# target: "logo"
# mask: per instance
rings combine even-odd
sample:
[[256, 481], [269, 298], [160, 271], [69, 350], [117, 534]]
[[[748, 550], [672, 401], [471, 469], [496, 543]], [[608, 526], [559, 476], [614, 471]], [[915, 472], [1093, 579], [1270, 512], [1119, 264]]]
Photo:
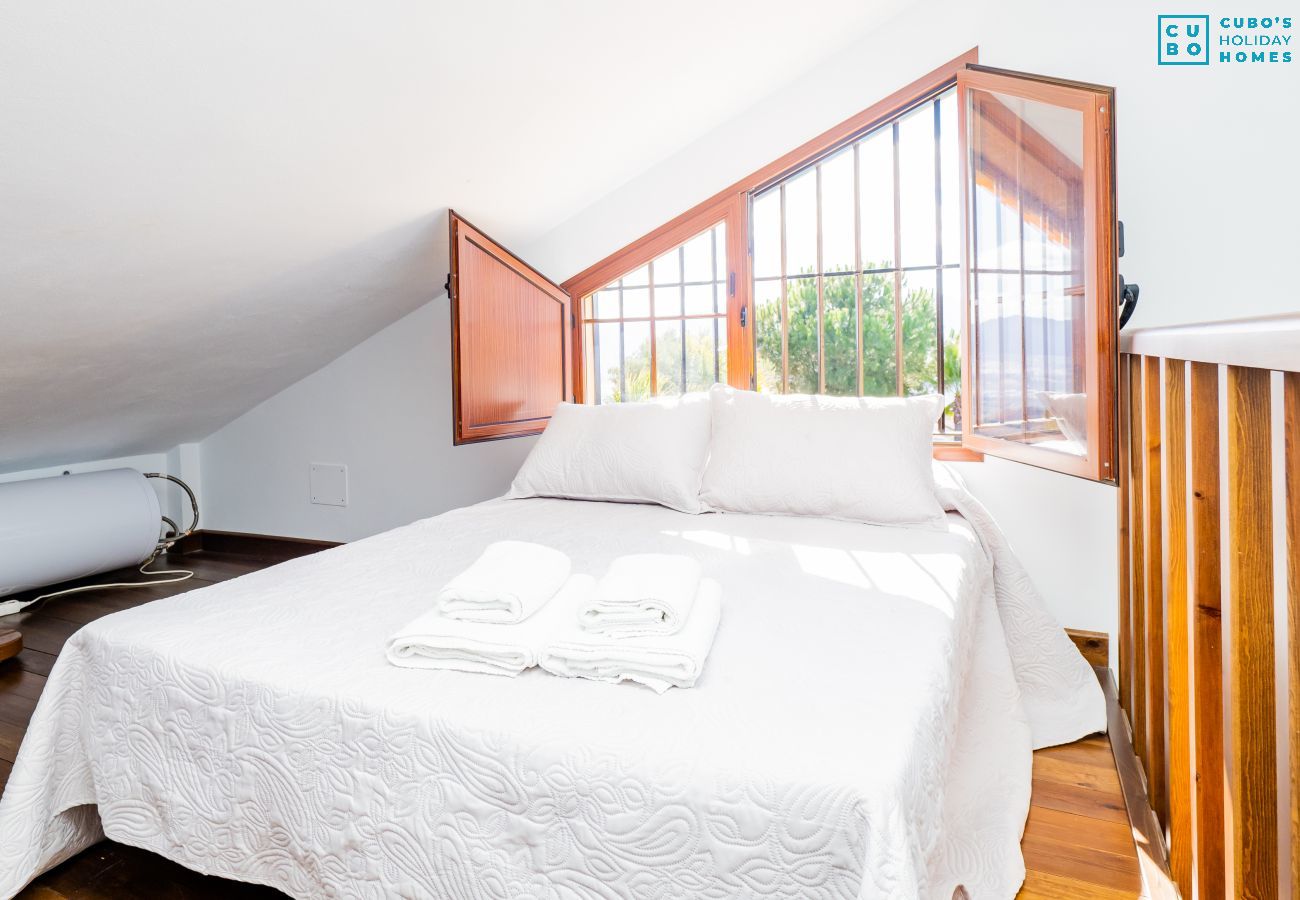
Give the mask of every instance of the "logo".
[[1159, 15], [1158, 20], [1158, 65], [1209, 65], [1209, 15]]
[[1293, 17], [1259, 16], [1220, 16], [1215, 19], [1213, 37], [1211, 33], [1211, 17], [1207, 15], [1158, 15], [1158, 43], [1157, 64], [1163, 66], [1209, 66], [1212, 60], [1221, 64], [1289, 64], [1293, 61], [1292, 40]]

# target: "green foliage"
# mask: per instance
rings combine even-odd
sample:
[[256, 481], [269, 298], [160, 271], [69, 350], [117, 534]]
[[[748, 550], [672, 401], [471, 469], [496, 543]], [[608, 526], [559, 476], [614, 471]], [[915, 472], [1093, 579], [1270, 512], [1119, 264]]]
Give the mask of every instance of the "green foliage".
[[[897, 394], [897, 349], [895, 341], [894, 275], [862, 275], [863, 394], [889, 397]], [[832, 275], [823, 278], [823, 302], [827, 394], [857, 395], [857, 348], [855, 283], [852, 274]], [[936, 303], [933, 289], [908, 287], [904, 277], [902, 315], [904, 392], [910, 396], [937, 390]], [[790, 280], [788, 290], [789, 326], [788, 332], [789, 390], [793, 393], [818, 393], [818, 358], [817, 281], [811, 277]], [[780, 388], [782, 338], [780, 300], [769, 300], [755, 307], [756, 361], [760, 389], [774, 391]], [[635, 400], [650, 398], [650, 340], [628, 349], [625, 360], [626, 397], [619, 387], [619, 367], [609, 366], [606, 376], [615, 385], [610, 401]], [[658, 394], [667, 395], [680, 393], [682, 335], [680, 322], [664, 322], [659, 325], [657, 348], [659, 356]], [[712, 333], [688, 332], [686, 338], [687, 390], [704, 390], [714, 382], [714, 347]], [[943, 353], [944, 380], [950, 394], [960, 386], [960, 361], [957, 333], [951, 328], [945, 338]], [[725, 347], [720, 356], [719, 380], [726, 381]]]
[[[659, 395], [675, 395], [681, 393], [682, 339], [681, 322], [660, 322], [656, 342], [659, 362], [657, 375]], [[612, 365], [607, 371], [607, 378], [615, 385], [610, 401], [616, 402], [647, 399], [651, 396], [650, 343], [648, 338], [635, 348], [629, 348], [625, 361], [626, 397], [619, 387], [619, 368]], [[688, 330], [686, 337], [686, 383], [688, 391], [703, 391], [715, 382], [715, 364], [713, 331], [711, 327], [704, 331]], [[719, 380], [726, 382], [725, 319], [718, 319], [719, 341], [723, 346], [717, 360]]]
[[[862, 276], [863, 393], [867, 395], [888, 396], [897, 394], [897, 351], [894, 328], [894, 276], [875, 274]], [[855, 283], [852, 275], [825, 277], [823, 295], [826, 374], [826, 394], [857, 395]], [[908, 288], [904, 279], [902, 313], [904, 391], [910, 395], [936, 390], [935, 299], [932, 289]], [[813, 277], [788, 282], [789, 327], [788, 332], [789, 390], [794, 393], [818, 393], [817, 283]], [[756, 309], [757, 345], [760, 384], [770, 389], [779, 388], [781, 367], [781, 308], [779, 300], [771, 300]], [[945, 354], [945, 379], [949, 378], [948, 368], [959, 363]]]

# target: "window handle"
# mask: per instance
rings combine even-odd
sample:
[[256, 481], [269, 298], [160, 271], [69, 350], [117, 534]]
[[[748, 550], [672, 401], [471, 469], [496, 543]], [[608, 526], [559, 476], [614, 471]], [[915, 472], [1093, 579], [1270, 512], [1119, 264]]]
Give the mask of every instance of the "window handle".
[[740, 328], [741, 326], [743, 328], [747, 326], [747, 304], [742, 306], [739, 315]]

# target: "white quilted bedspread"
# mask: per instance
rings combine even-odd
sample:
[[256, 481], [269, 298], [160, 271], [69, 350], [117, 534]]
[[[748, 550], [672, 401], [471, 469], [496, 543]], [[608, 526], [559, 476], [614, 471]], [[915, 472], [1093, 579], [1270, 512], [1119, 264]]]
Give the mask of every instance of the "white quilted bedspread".
[[[78, 631], [57, 660], [0, 804], [0, 896], [10, 897], [37, 874], [107, 835], [209, 873], [274, 886], [297, 898], [949, 898], [960, 883], [973, 898], [1011, 898], [1024, 876], [1018, 844], [1029, 802], [1032, 745], [1073, 739], [1104, 727], [1104, 702], [1092, 674], [1041, 604], [989, 521], [955, 488], [948, 504], [966, 506], [942, 531], [874, 527], [822, 520], [732, 515], [689, 516], [658, 507], [554, 500], [490, 501], [240, 578], [106, 617]], [[437, 589], [496, 539], [546, 542], [571, 554], [575, 571], [599, 571], [618, 553], [660, 551], [693, 553], [725, 587], [724, 610], [716, 643], [697, 688], [658, 695], [641, 687], [561, 679], [533, 670], [516, 679], [399, 668], [385, 663], [384, 639], [429, 606]]]

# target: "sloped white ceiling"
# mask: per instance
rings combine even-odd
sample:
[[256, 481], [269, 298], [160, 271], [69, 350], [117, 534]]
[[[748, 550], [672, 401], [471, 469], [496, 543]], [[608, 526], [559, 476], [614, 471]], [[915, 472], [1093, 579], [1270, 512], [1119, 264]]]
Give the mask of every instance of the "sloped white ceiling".
[[163, 448], [207, 434], [439, 293], [446, 266], [445, 210], [452, 206], [506, 244], [523, 245], [888, 18], [903, 0], [708, 0], [532, 0], [525, 2], [226, 0], [219, 2], [41, 0], [0, 5], [0, 472]]

